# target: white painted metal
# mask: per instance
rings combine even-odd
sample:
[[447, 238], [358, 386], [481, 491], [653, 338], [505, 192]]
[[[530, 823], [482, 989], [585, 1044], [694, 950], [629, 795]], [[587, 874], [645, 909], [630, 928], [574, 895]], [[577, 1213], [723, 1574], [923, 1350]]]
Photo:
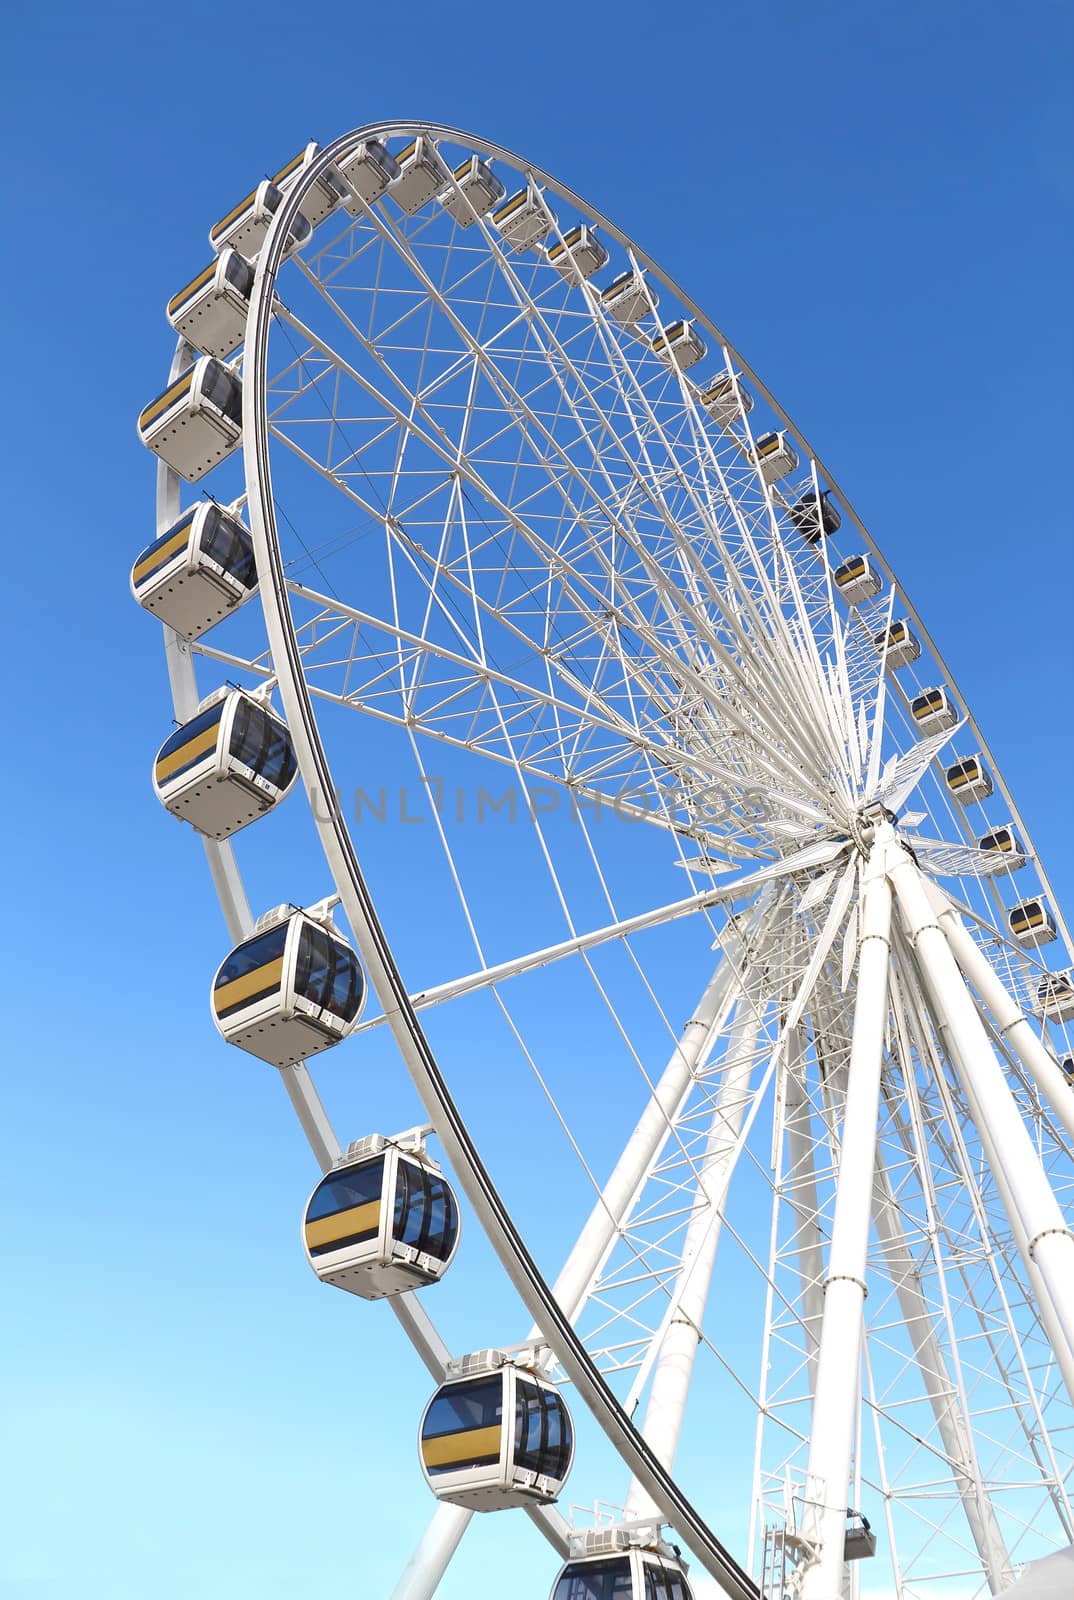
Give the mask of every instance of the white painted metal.
[[892, 893], [887, 874], [895, 843], [890, 824], [879, 825], [863, 871], [858, 982], [839, 1161], [836, 1207], [825, 1284], [806, 1493], [807, 1517], [806, 1534], [814, 1548], [802, 1581], [802, 1600], [841, 1600], [843, 1581], [843, 1547], [857, 1415], [870, 1198], [873, 1189], [881, 1073], [887, 1015]]
[[1010, 1194], [1013, 1217], [1023, 1233], [1026, 1262], [1037, 1269], [1068, 1346], [1074, 1341], [1074, 1238], [1058, 1206], [1037, 1154], [1008, 1089], [981, 1020], [933, 910], [925, 881], [909, 855], [904, 852], [892, 863], [891, 874], [903, 918], [930, 995], [944, 1015], [959, 1056], [967, 1093], [972, 1096], [979, 1130], [988, 1136]]

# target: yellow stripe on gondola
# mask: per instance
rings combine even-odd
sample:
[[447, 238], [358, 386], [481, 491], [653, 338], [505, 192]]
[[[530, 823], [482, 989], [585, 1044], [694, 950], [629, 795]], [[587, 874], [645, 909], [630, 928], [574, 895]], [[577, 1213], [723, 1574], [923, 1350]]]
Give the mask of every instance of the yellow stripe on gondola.
[[178, 399], [190, 390], [193, 380], [193, 369], [191, 369], [154, 402], [143, 410], [139, 418], [139, 428], [143, 431]]
[[189, 764], [197, 757], [215, 747], [220, 727], [219, 720], [163, 759], [157, 761], [155, 768], [156, 782], [161, 783], [177, 769]]
[[1035, 904], [1028, 909], [1019, 909], [1011, 913], [1011, 923], [1012, 929], [1019, 926], [1027, 927], [1041, 924], [1044, 920], [1042, 911], [1039, 905]]
[[358, 1234], [373, 1231], [379, 1227], [380, 1213], [380, 1200], [376, 1199], [344, 1210], [326, 1217], [306, 1222], [305, 1227], [306, 1245], [312, 1250]]
[[214, 241], [230, 224], [234, 222], [245, 209], [251, 207], [256, 198], [258, 192], [256, 188], [245, 197], [222, 219], [211, 230], [210, 239]]
[[132, 576], [135, 585], [144, 576], [155, 569], [169, 559], [188, 543], [192, 522], [192, 518], [163, 545], [156, 547], [135, 566]]
[[447, 1466], [493, 1455], [499, 1456], [502, 1430], [498, 1424], [486, 1427], [468, 1430], [435, 1438], [422, 1440], [422, 1457], [426, 1466], [430, 1468]]
[[282, 979], [283, 955], [214, 990], [213, 999], [214, 1009], [219, 1013], [251, 996], [280, 986]]
[[305, 151], [303, 150], [275, 175], [272, 181], [278, 186], [297, 168], [305, 162]]
[[211, 279], [217, 271], [220, 260], [216, 260], [195, 279], [170, 300], [167, 307], [167, 315], [172, 316], [189, 299], [194, 297]]
[[494, 214], [493, 220], [498, 226], [516, 212], [522, 209], [530, 197], [528, 191], [522, 191], [510, 200]]
[[416, 151], [418, 142], [416, 138], [408, 145], [404, 149], [396, 158], [400, 166], [405, 161]]

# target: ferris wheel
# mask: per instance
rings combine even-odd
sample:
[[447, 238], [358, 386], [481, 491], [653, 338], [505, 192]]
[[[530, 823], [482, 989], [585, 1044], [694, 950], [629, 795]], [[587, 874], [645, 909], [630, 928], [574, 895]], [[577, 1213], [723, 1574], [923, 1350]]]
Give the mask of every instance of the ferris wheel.
[[[232, 946], [206, 956], [213, 1021], [224, 1038], [278, 1071], [322, 1174], [302, 1214], [305, 1251], [317, 1277], [364, 1300], [385, 1298], [430, 1374], [413, 1482], [432, 1491], [430, 1525], [394, 1591], [401, 1600], [433, 1595], [475, 1513], [524, 1511], [551, 1545], [546, 1590], [556, 1600], [843, 1600], [868, 1589], [904, 1600], [1001, 1594], [1025, 1563], [1074, 1543], [1069, 1449], [1074, 1372], [1074, 948], [1023, 818], [936, 645], [832, 474], [717, 326], [619, 228], [535, 166], [461, 130], [405, 121], [371, 125], [302, 151], [210, 229], [211, 263], [167, 304], [177, 343], [168, 385], [139, 417], [141, 439], [158, 457], [156, 535], [133, 563], [132, 593], [163, 625], [175, 723], [152, 770], [157, 797], [201, 836]], [[451, 1350], [437, 1328], [437, 1306], [469, 1283], [460, 1212], [484, 1231], [529, 1318]], [[425, 1121], [402, 1132], [331, 1120], [326, 1103], [361, 1105], [362, 1072], [392, 1044], [402, 1109], [417, 1089]]]

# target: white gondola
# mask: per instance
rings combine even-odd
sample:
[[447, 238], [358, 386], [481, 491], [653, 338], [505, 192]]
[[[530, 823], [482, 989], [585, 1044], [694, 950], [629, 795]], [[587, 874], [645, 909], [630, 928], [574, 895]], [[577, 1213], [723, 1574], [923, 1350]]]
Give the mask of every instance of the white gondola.
[[399, 176], [399, 164], [379, 140], [369, 139], [358, 144], [352, 152], [337, 162], [337, 170], [347, 186], [348, 196], [344, 200], [345, 209], [352, 215], [361, 216], [366, 208], [379, 198]]
[[202, 356], [139, 414], [138, 429], [143, 443], [190, 483], [198, 480], [234, 450], [241, 440], [242, 406], [241, 382], [236, 372], [215, 358]]
[[635, 270], [627, 270], [616, 277], [600, 294], [601, 304], [611, 317], [625, 327], [634, 327], [659, 305], [659, 296], [643, 273]]
[[400, 173], [391, 184], [390, 195], [407, 215], [413, 215], [445, 189], [450, 181], [450, 172], [440, 155], [433, 140], [425, 135], [417, 135], [396, 157]]
[[518, 191], [492, 212], [492, 220], [514, 252], [520, 253], [536, 245], [548, 234], [555, 220], [544, 202], [542, 191], [531, 183]]
[[488, 1351], [455, 1364], [465, 1375], [441, 1385], [426, 1409], [420, 1428], [420, 1458], [427, 1481], [438, 1498], [474, 1510], [485, 1511], [550, 1502], [556, 1498], [569, 1472], [573, 1455], [573, 1431], [568, 1410], [557, 1388], [534, 1371], [510, 1364], [500, 1351]]
[[1012, 872], [1025, 865], [1026, 858], [1024, 846], [1013, 826], [1007, 824], [996, 828], [977, 840], [979, 850], [1005, 858], [1007, 864], [1000, 870]]
[[[246, 196], [210, 230], [209, 239], [214, 251], [219, 252], [229, 247], [236, 249], [248, 260], [255, 260], [263, 245], [273, 218], [284, 198], [278, 186], [270, 180], [263, 180], [256, 189]], [[305, 218], [299, 215], [292, 226], [287, 249], [288, 255], [303, 246], [310, 236], [311, 228]]]
[[914, 661], [920, 654], [920, 644], [910, 627], [906, 619], [896, 619], [890, 623], [888, 627], [874, 636], [873, 644], [877, 654], [883, 656], [887, 669], [896, 670]]
[[355, 954], [327, 916], [284, 905], [258, 918], [254, 935], [237, 946], [223, 962], [212, 981], [211, 1008], [214, 1022], [225, 1041], [281, 1068], [337, 1045], [356, 1026], [366, 994], [365, 976]]
[[1044, 974], [1037, 988], [1037, 1006], [1040, 1013], [1048, 1020], [1059, 1022], [1067, 1022], [1074, 1019], [1074, 971], [1050, 972]]
[[229, 247], [169, 301], [167, 308], [168, 321], [176, 332], [201, 353], [222, 358], [231, 354], [243, 342], [255, 270], [237, 251]]
[[830, 490], [824, 490], [818, 495], [812, 490], [788, 507], [788, 515], [796, 530], [811, 544], [818, 544], [822, 537], [829, 537], [835, 534], [841, 526], [842, 520], [841, 515]]
[[318, 1183], [305, 1209], [303, 1235], [307, 1259], [319, 1279], [371, 1301], [435, 1282], [445, 1273], [456, 1251], [459, 1237], [459, 1210], [453, 1192], [434, 1161], [422, 1147], [373, 1135], [350, 1146], [345, 1157]]
[[872, 566], [870, 557], [863, 553], [850, 557], [834, 570], [832, 577], [833, 584], [842, 597], [851, 605], [859, 605], [877, 595], [882, 587], [881, 578]]
[[547, 248], [547, 258], [569, 284], [575, 287], [606, 265], [610, 254], [587, 223], [579, 223], [569, 230], [565, 235]]
[[258, 586], [251, 536], [237, 516], [208, 500], [197, 502], [141, 552], [133, 566], [130, 579], [132, 595], [140, 605], [187, 640], [196, 639], [252, 596]]
[[[330, 165], [307, 190], [300, 203], [299, 211], [312, 230], [342, 204], [349, 191], [334, 166]], [[316, 142], [310, 142], [270, 180], [285, 196], [297, 182], [321, 149]]]
[[654, 353], [669, 365], [675, 365], [680, 370], [688, 370], [704, 358], [707, 346], [690, 319], [681, 319], [672, 323], [652, 340], [651, 347]]
[[171, 814], [190, 823], [201, 835], [218, 840], [227, 838], [274, 807], [292, 788], [297, 776], [297, 762], [286, 724], [263, 696], [225, 687], [203, 700], [195, 716], [175, 731], [163, 744], [154, 762], [153, 781], [157, 797]]
[[911, 714], [917, 727], [929, 734], [950, 729], [956, 725], [959, 719], [959, 710], [943, 686], [927, 689], [911, 701]]
[[987, 799], [993, 793], [993, 782], [980, 754], [976, 753], [970, 756], [958, 759], [946, 769], [945, 780], [948, 792], [964, 806]]
[[462, 162], [453, 172], [454, 183], [441, 198], [441, 204], [460, 226], [469, 227], [475, 219], [483, 216], [503, 199], [506, 193], [505, 186], [485, 161], [475, 154]]
[[785, 431], [772, 431], [764, 434], [756, 440], [754, 451], [754, 462], [767, 485], [774, 485], [798, 467], [798, 455], [788, 440]]
[[1038, 947], [1053, 941], [1057, 935], [1056, 926], [1044, 897], [1037, 897], [1018, 903], [1008, 912], [1008, 926], [1012, 935], [1020, 944], [1030, 947]]
[[725, 372], [719, 374], [699, 391], [698, 398], [701, 405], [718, 425], [722, 427], [749, 414], [753, 410], [754, 400], [752, 394], [741, 381], [739, 375]]
[[644, 1530], [600, 1527], [570, 1539], [570, 1558], [559, 1572], [549, 1600], [693, 1600], [693, 1592], [686, 1578], [687, 1568], [676, 1547], [646, 1536]]

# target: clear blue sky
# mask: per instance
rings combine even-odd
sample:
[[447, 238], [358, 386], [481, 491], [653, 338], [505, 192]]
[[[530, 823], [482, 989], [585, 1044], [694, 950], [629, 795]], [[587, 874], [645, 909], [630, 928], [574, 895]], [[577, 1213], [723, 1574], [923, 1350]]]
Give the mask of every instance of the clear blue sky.
[[[210, 222], [305, 141], [396, 114], [469, 127], [534, 159], [618, 221], [710, 310], [831, 463], [922, 611], [985, 728], [1059, 888], [1070, 905], [1071, 562], [1070, 549], [1072, 82], [1074, 14], [1067, 0], [1042, 0], [1019, 14], [996, 0], [733, 7], [719, 4], [357, 7], [206, 6], [163, 8], [14, 6], [5, 29], [7, 395], [5, 513], [8, 566], [8, 1036], [4, 1168], [9, 1238], [1, 1345], [7, 1391], [0, 1599], [314, 1600], [385, 1595], [430, 1508], [412, 1442], [427, 1384], [384, 1307], [370, 1312], [315, 1284], [297, 1249], [298, 1210], [315, 1175], [271, 1071], [228, 1052], [208, 1027], [203, 994], [226, 941], [195, 846], [154, 805], [147, 768], [169, 719], [159, 641], [126, 593], [129, 559], [151, 533], [153, 466], [135, 438], [134, 415], [167, 375], [166, 299], [204, 263]], [[525, 1576], [476, 1593], [539, 1600], [552, 1576], [542, 1548], [515, 1518], [485, 1521], [443, 1594], [461, 1600], [471, 1579], [524, 1552]], [[405, 1121], [373, 1082], [366, 1087], [370, 1123]], [[518, 1316], [490, 1273], [487, 1304], [514, 1327]]]

